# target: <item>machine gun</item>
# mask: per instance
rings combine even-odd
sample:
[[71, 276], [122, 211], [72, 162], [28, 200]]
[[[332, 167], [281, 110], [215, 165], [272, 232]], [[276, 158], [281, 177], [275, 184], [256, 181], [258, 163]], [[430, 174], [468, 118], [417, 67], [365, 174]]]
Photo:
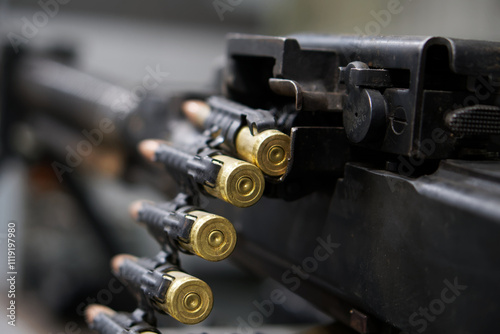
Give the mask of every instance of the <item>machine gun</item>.
[[[237, 221], [238, 242], [231, 258], [254, 272], [272, 278], [358, 333], [492, 333], [497, 326], [491, 315], [500, 311], [500, 291], [496, 287], [500, 278], [499, 246], [500, 224], [500, 43], [431, 37], [368, 37], [300, 35], [283, 38], [234, 34], [228, 36], [227, 61], [218, 84], [209, 92], [181, 92], [164, 99], [147, 98], [140, 103], [116, 104], [131, 99], [126, 91], [69, 68], [69, 60], [56, 53], [41, 55], [26, 51], [16, 56], [3, 52], [3, 92], [10, 100], [2, 105], [2, 113], [12, 115], [12, 105], [41, 130], [39, 137], [53, 153], [63, 151], [60, 143], [51, 139], [48, 123], [31, 111], [35, 109], [68, 128], [109, 117], [119, 130], [112, 140], [130, 153], [129, 164], [145, 165], [136, 152], [137, 144], [146, 159], [163, 163], [178, 183], [179, 201], [164, 206], [134, 206], [133, 216], [146, 224], [171, 260], [156, 264], [139, 275], [144, 282], [160, 267], [176, 260], [179, 251], [198, 255], [224, 245], [223, 258], [230, 254], [235, 237], [230, 221]], [[220, 219], [197, 240], [192, 235], [196, 220], [212, 210], [206, 207], [199, 208], [206, 196], [225, 200], [225, 210], [208, 219]], [[90, 324], [108, 323], [115, 317], [115, 312], [91, 309]], [[211, 293], [203, 299], [192, 297], [208, 313], [211, 307]], [[195, 305], [184, 301], [164, 306], [169, 310]], [[191, 123], [188, 133], [180, 133], [176, 125]], [[131, 321], [128, 330], [151, 316]], [[142, 293], [147, 296], [149, 285], [143, 283]], [[246, 209], [238, 211], [230, 210], [232, 204]], [[140, 128], [129, 125], [140, 120]], [[158, 139], [171, 142], [148, 141], [144, 139]]]

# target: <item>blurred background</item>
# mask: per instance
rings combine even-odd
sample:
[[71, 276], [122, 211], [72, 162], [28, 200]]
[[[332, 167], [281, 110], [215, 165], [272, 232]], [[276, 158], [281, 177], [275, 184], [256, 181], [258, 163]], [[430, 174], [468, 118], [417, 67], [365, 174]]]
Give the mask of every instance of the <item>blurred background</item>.
[[[438, 35], [451, 37], [500, 41], [500, 2], [496, 0], [352, 0], [346, 1], [306, 0], [193, 0], [189, 1], [151, 0], [144, 2], [128, 0], [70, 0], [12, 1], [0, 0], [0, 30], [3, 41], [10, 44], [17, 35], [19, 45], [37, 48], [54, 45], [68, 46], [76, 50], [76, 65], [79, 69], [130, 89], [140, 84], [149, 66], [169, 73], [153, 93], [158, 95], [175, 90], [202, 90], [214, 80], [215, 70], [224, 61], [225, 35], [230, 32], [270, 35], [285, 35], [301, 32], [328, 34], [399, 35]], [[115, 177], [123, 166], [117, 165], [107, 152], [100, 153], [109, 160], [102, 166], [93, 166], [91, 161], [80, 168], [99, 169], [98, 177], [90, 171], [88, 179], [78, 180], [85, 184], [90, 206], [98, 206], [98, 216], [89, 215], [68, 191], [79, 185], [61, 185], [50, 168], [45, 165], [27, 165], [19, 159], [2, 159], [0, 165], [1, 269], [6, 266], [6, 224], [13, 220], [17, 222], [17, 259], [19, 268], [17, 286], [18, 317], [16, 327], [8, 327], [4, 318], [0, 323], [1, 333], [87, 333], [80, 314], [85, 306], [96, 301], [123, 310], [133, 310], [133, 300], [109, 274], [109, 257], [121, 251], [141, 256], [151, 256], [159, 249], [146, 232], [131, 222], [127, 212], [129, 203], [141, 197], [159, 201], [165, 198], [163, 194], [147, 186], [117, 181]], [[245, 318], [254, 308], [253, 302], [266, 298], [277, 283], [255, 277], [228, 262], [209, 264], [192, 256], [183, 259], [185, 270], [211, 284], [216, 299], [214, 312], [202, 326], [237, 327], [239, 317]], [[299, 315], [295, 321], [303, 326], [333, 321], [298, 299], [286, 305], [267, 320], [275, 332], [281, 330], [280, 324], [290, 324], [290, 319], [283, 316], [288, 312]], [[36, 154], [36, 145], [28, 129], [20, 127], [10, 139], [19, 151], [28, 156]], [[116, 244], [104, 244], [99, 233], [112, 236]], [[52, 13], [47, 21], [40, 21], [39, 11]], [[172, 321], [162, 319], [161, 326], [178, 326]], [[5, 305], [6, 292], [0, 295], [1, 305]], [[6, 291], [6, 282], [2, 280], [2, 291]], [[180, 330], [196, 332], [183, 326]]]

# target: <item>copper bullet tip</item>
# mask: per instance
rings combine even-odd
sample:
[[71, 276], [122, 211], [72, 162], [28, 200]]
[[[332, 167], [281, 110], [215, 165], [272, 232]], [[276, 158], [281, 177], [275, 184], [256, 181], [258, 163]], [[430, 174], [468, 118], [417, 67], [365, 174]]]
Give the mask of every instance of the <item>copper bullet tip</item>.
[[91, 325], [94, 321], [94, 320], [100, 313], [104, 313], [110, 316], [113, 316], [116, 312], [109, 308], [104, 306], [95, 304], [90, 304], [85, 310], [85, 316], [86, 322]]
[[183, 103], [181, 108], [183, 112], [190, 121], [195, 125], [200, 128], [204, 128], [204, 124], [206, 120], [209, 116], [211, 112], [210, 106], [206, 103], [202, 101], [198, 100], [188, 100]]
[[129, 206], [129, 213], [131, 217], [132, 217], [134, 221], [138, 222], [138, 219], [139, 213], [143, 207], [144, 204], [148, 202], [143, 200], [139, 200], [134, 202]]
[[133, 261], [137, 261], [137, 257], [131, 255], [125, 254], [121, 254], [113, 257], [111, 261], [111, 266], [112, 270], [114, 273], [118, 273], [125, 260], [129, 259], [129, 260]]
[[156, 140], [145, 140], [141, 142], [140, 142], [138, 146], [138, 149], [141, 155], [143, 155], [147, 160], [152, 161], [156, 161], [156, 153], [160, 145], [160, 141]]

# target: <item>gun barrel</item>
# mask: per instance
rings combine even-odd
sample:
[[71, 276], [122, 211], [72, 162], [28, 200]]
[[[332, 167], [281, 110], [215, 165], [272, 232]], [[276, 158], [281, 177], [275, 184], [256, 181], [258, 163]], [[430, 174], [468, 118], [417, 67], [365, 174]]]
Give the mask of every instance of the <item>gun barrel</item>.
[[101, 119], [108, 118], [112, 120], [123, 119], [137, 109], [139, 102], [132, 92], [122, 87], [110, 83], [79, 71], [59, 62], [41, 57], [30, 56], [20, 62], [15, 76], [14, 87], [21, 100], [28, 106], [37, 108], [54, 114], [70, 122], [80, 125], [93, 126]]

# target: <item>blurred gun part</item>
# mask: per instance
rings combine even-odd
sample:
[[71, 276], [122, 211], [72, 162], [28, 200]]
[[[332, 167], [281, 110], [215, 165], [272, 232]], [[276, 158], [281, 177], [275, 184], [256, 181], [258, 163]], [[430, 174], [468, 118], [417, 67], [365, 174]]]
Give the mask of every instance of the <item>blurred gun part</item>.
[[147, 323], [135, 321], [131, 315], [122, 313], [118, 314], [113, 310], [107, 307], [93, 304], [88, 306], [85, 311], [85, 315], [86, 321], [90, 328], [101, 334], [120, 334], [124, 333], [131, 334], [162, 334], [157, 329], [153, 328]]

